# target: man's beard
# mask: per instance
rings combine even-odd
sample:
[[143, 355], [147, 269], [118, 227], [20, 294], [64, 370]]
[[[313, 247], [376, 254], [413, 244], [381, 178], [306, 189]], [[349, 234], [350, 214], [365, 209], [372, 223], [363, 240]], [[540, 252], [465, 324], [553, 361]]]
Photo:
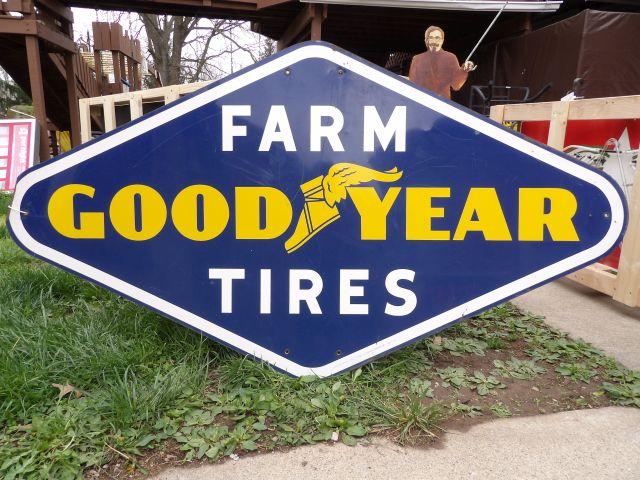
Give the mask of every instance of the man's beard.
[[428, 47], [430, 51], [437, 51], [439, 47], [439, 45], [429, 44]]

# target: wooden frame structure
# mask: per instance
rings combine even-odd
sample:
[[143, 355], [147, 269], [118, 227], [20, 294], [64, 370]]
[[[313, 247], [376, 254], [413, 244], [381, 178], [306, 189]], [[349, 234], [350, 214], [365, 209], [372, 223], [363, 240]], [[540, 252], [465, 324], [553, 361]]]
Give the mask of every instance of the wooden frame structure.
[[[529, 104], [500, 105], [491, 107], [490, 118], [499, 123], [521, 121], [550, 121], [550, 126], [547, 144], [559, 150], [563, 150], [567, 125], [570, 120], [607, 120], [636, 119], [640, 118], [640, 95], [632, 96], [589, 99], [566, 102], [548, 102]], [[629, 223], [623, 240], [618, 270], [598, 263], [567, 275], [570, 279], [599, 291], [626, 305], [633, 307], [640, 307], [640, 168], [636, 168], [634, 186], [629, 201]]]
[[[189, 93], [193, 92], [212, 82], [200, 82], [198, 83], [184, 84], [157, 88], [126, 93], [122, 93], [89, 98], [79, 99], [81, 140], [82, 144], [92, 139], [92, 115], [97, 115], [102, 117], [104, 125], [104, 133], [112, 130], [128, 121], [135, 120], [148, 111], [170, 103]], [[124, 115], [116, 115], [119, 110], [124, 110]]]

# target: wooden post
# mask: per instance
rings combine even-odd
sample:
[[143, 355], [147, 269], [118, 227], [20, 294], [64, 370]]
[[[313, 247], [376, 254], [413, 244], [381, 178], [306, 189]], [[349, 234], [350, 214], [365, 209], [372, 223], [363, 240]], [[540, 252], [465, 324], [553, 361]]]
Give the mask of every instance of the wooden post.
[[122, 76], [120, 60], [120, 53], [114, 50], [112, 53], [112, 59], [114, 75], [115, 83], [115, 91], [110, 93], [122, 93], [122, 81], [121, 83]]
[[324, 6], [319, 4], [313, 5], [314, 10], [310, 30], [310, 39], [313, 41], [317, 41], [321, 40], [321, 34], [323, 19], [323, 10]]
[[64, 56], [65, 60], [65, 67], [68, 101], [68, 106], [70, 114], [70, 136], [72, 148], [80, 145], [80, 119], [78, 99], [76, 84], [76, 75], [74, 59], [74, 53], [66, 52]]
[[30, 35], [26, 35], [25, 39], [32, 101], [34, 106], [34, 113], [40, 127], [39, 152], [39, 161], [42, 162], [50, 158], [48, 127], [48, 122], [46, 112], [43, 82], [40, 58], [39, 42], [37, 36]]
[[168, 87], [164, 96], [165, 105], [177, 100], [181, 97], [178, 90], [176, 86], [170, 86], [172, 87]]
[[104, 123], [105, 133], [110, 131], [116, 128], [115, 104], [112, 96], [104, 97], [103, 103], [103, 107]]
[[279, 51], [295, 43], [300, 37], [309, 33], [311, 40], [321, 40], [321, 27], [323, 22], [327, 16], [327, 5], [317, 4], [306, 4], [300, 11], [297, 16], [293, 19], [278, 41], [278, 49]]
[[79, 104], [80, 113], [81, 133], [81, 139], [82, 143], [85, 143], [92, 139], [91, 124], [91, 119], [90, 106], [89, 99], [80, 99]]
[[95, 71], [96, 79], [99, 95], [102, 95], [106, 93], [103, 86], [103, 74], [101, 54], [100, 50], [94, 50], [94, 67]]
[[130, 108], [130, 116], [131, 120], [135, 120], [143, 115], [143, 111], [142, 94], [133, 94], [129, 100]]
[[496, 105], [491, 107], [490, 112], [490, 119], [502, 125], [504, 121], [505, 111], [505, 105]]
[[552, 147], [558, 150], [562, 150], [564, 148], [564, 144], [571, 102], [563, 102], [559, 101], [553, 103], [551, 114], [550, 126], [547, 144]]
[[640, 168], [636, 168], [634, 184], [629, 201], [628, 207], [629, 211], [629, 221], [626, 233], [623, 238], [622, 247], [619, 261], [617, 278], [613, 298], [629, 306], [640, 306], [640, 267]]

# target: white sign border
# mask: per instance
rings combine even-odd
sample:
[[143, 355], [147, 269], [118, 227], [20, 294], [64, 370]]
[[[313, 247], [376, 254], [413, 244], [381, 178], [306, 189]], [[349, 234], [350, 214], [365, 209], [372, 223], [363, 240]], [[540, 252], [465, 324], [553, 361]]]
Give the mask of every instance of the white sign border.
[[[102, 137], [57, 160], [46, 163], [23, 176], [16, 187], [8, 222], [15, 239], [27, 250], [62, 267], [105, 286], [248, 354], [271, 364], [275, 367], [294, 376], [313, 375], [324, 377], [336, 374], [393, 350], [419, 337], [425, 336], [461, 318], [507, 299], [547, 281], [598, 259], [617, 244], [623, 231], [625, 220], [625, 206], [618, 190], [605, 176], [527, 140], [438, 98], [387, 72], [349, 56], [331, 45], [323, 42], [307, 42], [218, 84], [208, 87], [151, 115]], [[327, 60], [446, 116], [496, 140], [593, 185], [603, 192], [611, 207], [611, 222], [609, 230], [600, 242], [587, 249], [496, 289], [481, 296], [323, 366], [312, 368], [300, 365], [159, 297], [38, 242], [27, 233], [20, 216], [21, 203], [27, 191], [35, 184], [65, 170], [73, 167], [150, 130], [270, 75], [283, 70], [301, 61], [314, 58]]]

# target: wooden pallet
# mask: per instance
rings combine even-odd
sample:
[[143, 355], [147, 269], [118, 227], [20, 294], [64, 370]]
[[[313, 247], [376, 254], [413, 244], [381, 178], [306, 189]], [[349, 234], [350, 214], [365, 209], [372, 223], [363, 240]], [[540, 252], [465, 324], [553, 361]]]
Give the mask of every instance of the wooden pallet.
[[119, 125], [116, 120], [116, 108], [121, 107], [127, 108], [129, 112], [128, 119], [133, 120], [143, 115], [143, 103], [158, 103], [167, 104], [178, 99], [182, 96], [206, 86], [209, 82], [194, 83], [163, 87], [126, 93], [108, 95], [97, 97], [79, 99], [81, 140], [83, 144], [92, 139], [91, 115], [92, 109], [98, 108], [102, 110], [102, 116], [104, 120], [104, 133], [114, 129]]
[[[579, 100], [568, 102], [549, 102], [529, 104], [501, 105], [491, 107], [490, 118], [499, 123], [522, 121], [551, 121], [547, 144], [559, 150], [563, 150], [568, 120], [640, 119], [640, 96], [631, 96]], [[618, 270], [597, 263], [568, 275], [570, 279], [613, 297], [617, 301], [632, 307], [640, 307], [640, 168], [636, 168], [634, 186], [629, 202], [629, 223], [623, 240]]]

